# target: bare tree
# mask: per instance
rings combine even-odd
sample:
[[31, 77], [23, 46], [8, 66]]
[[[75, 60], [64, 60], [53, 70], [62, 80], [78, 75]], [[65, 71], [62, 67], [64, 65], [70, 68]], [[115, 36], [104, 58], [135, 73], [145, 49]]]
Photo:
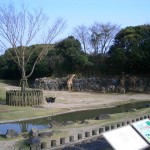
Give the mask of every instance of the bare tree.
[[[22, 6], [20, 11], [17, 11], [13, 5], [4, 6], [0, 8], [0, 43], [1, 51], [7, 51], [10, 55], [13, 60], [18, 66], [20, 69], [22, 73], [21, 91], [25, 92], [27, 79], [31, 76], [35, 68], [36, 64], [40, 62], [47, 54], [48, 52], [52, 47], [52, 42], [59, 33], [64, 29], [65, 25], [65, 21], [61, 18], [57, 19], [55, 23], [50, 28], [46, 28], [48, 29], [46, 33], [42, 38], [42, 45], [40, 51], [38, 51], [38, 54], [32, 65], [32, 68], [28, 75], [27, 73], [26, 75], [26, 69], [32, 55], [35, 53], [36, 49], [30, 50], [29, 52], [28, 47], [36, 38], [38, 38], [43, 29], [46, 24], [48, 19], [45, 14], [43, 14], [42, 10], [38, 11], [34, 10], [33, 12], [29, 12], [24, 6]], [[7, 49], [11, 48], [11, 50]]]
[[90, 43], [93, 49], [95, 54], [101, 53], [99, 54], [104, 55], [108, 50], [113, 41], [114, 38], [116, 34], [119, 30], [119, 26], [114, 24], [106, 23], [107, 24], [97, 23], [98, 22], [94, 23], [90, 29], [91, 32]]
[[84, 52], [87, 52], [89, 49], [89, 44], [88, 46], [89, 42], [88, 43], [89, 39], [89, 31], [88, 27], [87, 27], [83, 25], [79, 26], [78, 26], [75, 28], [74, 29], [73, 33], [74, 31], [74, 36], [80, 41]]

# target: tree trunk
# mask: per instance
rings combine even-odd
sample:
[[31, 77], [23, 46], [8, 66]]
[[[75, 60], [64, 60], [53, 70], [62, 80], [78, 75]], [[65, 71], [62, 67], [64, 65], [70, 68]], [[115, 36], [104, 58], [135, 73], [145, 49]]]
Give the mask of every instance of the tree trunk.
[[22, 100], [22, 106], [26, 106], [27, 105], [26, 98], [26, 93], [27, 81], [26, 74], [25, 63], [25, 59], [24, 50], [23, 48], [22, 57], [22, 73], [21, 86]]
[[27, 83], [27, 79], [26, 78], [22, 78], [21, 81], [21, 89], [22, 93], [25, 93], [26, 91]]
[[25, 63], [25, 57], [24, 53], [24, 49], [23, 47], [22, 56], [22, 77], [21, 88], [21, 92], [24, 94], [26, 92], [26, 88], [27, 84], [26, 86], [27, 81], [26, 76]]

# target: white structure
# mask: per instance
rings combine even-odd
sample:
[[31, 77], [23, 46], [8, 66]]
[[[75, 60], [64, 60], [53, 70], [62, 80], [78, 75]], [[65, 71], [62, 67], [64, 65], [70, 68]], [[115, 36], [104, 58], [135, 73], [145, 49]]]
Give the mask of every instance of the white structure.
[[133, 127], [129, 125], [124, 127], [123, 127], [113, 130], [103, 133], [103, 136], [108, 142], [115, 150], [141, 150], [146, 148], [150, 145], [136, 132], [137, 131], [133, 129], [135, 128], [131, 128]]

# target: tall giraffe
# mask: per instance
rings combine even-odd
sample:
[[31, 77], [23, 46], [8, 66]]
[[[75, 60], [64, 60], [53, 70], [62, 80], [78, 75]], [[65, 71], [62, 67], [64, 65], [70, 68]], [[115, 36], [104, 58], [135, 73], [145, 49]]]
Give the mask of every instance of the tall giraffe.
[[135, 76], [129, 76], [129, 80], [128, 78], [130, 88], [134, 91], [135, 89], [136, 91], [136, 84], [139, 79]]
[[75, 74], [71, 74], [73, 75], [70, 75], [70, 77], [67, 82], [68, 90], [71, 91], [72, 90], [73, 80], [75, 76]]

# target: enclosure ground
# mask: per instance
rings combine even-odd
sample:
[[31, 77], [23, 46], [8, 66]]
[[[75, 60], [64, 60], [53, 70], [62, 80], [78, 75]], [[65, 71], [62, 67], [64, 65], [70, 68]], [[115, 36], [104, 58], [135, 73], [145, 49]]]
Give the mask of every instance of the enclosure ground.
[[[146, 93], [128, 93], [124, 94], [112, 93], [107, 93], [105, 94], [93, 92], [78, 92], [58, 91], [43, 91], [44, 93], [44, 101], [46, 97], [52, 97], [56, 96], [56, 100], [55, 102], [48, 105], [45, 100], [41, 106], [33, 107], [17, 107], [9, 106], [5, 105], [5, 101], [0, 99], [0, 123], [4, 122], [12, 120], [12, 121], [17, 120], [21, 120], [38, 117], [47, 116], [69, 112], [74, 111], [92, 109], [114, 106], [120, 104], [129, 103], [135, 101], [145, 101], [150, 100], [150, 94]], [[56, 134], [52, 137], [56, 139], [59, 138], [63, 135], [72, 135], [75, 133], [87, 130], [96, 126], [102, 124], [110, 123], [115, 121], [132, 117], [144, 114], [150, 113], [150, 109], [144, 109], [139, 111], [133, 112], [128, 112], [117, 114], [111, 115], [111, 120], [103, 120], [105, 121], [97, 120], [87, 120], [89, 124], [85, 124], [75, 123], [71, 125], [62, 127], [58, 127], [54, 128]], [[5, 84], [0, 83], [0, 96], [4, 99], [5, 99], [5, 94], [6, 90], [13, 90], [18, 89], [18, 87], [12, 86]], [[8, 146], [14, 145], [15, 141], [9, 141], [2, 139], [0, 141], [1, 148], [6, 149], [4, 148]]]
[[[115, 105], [127, 103], [135, 101], [141, 101], [150, 100], [150, 94], [146, 93], [128, 93], [124, 94], [112, 93], [107, 93], [105, 94], [93, 92], [79, 92], [59, 91], [49, 91], [43, 90], [44, 94], [44, 99], [43, 103], [39, 106], [35, 107], [17, 107], [9, 106], [5, 105], [5, 101], [1, 101], [0, 110], [0, 121], [13, 120], [18, 120], [32, 118], [36, 117], [36, 118], [44, 116], [48, 116], [51, 115], [64, 113], [74, 111], [92, 109], [100, 108], [105, 107], [115, 106]], [[5, 95], [6, 90], [16, 90], [20, 88], [13, 86], [12, 86], [5, 84], [0, 83], [0, 88], [2, 95], [3, 98]], [[53, 97], [56, 96], [56, 98], [55, 102], [48, 105], [46, 101], [45, 100], [46, 97]]]

